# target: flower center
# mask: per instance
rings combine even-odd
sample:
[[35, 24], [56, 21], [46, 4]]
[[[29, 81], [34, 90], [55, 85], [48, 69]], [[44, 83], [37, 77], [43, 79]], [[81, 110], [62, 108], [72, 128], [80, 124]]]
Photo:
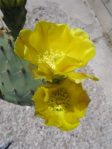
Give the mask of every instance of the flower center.
[[70, 103], [69, 100], [70, 102], [70, 97], [67, 91], [63, 88], [59, 89], [58, 90], [51, 93], [49, 103], [50, 108], [54, 111], [54, 110], [57, 111], [62, 111], [68, 107], [69, 105], [70, 107]]
[[38, 63], [46, 63], [53, 69], [55, 69], [56, 63], [56, 61], [62, 57], [63, 55], [64, 57], [64, 53], [62, 51], [58, 52], [60, 51], [54, 51], [52, 48], [51, 50], [47, 50], [43, 53], [41, 53], [39, 54], [37, 60], [38, 58]]

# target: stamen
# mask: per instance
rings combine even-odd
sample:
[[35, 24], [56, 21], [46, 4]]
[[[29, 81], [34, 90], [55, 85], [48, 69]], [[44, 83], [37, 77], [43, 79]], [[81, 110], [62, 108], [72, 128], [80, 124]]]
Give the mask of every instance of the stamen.
[[38, 58], [38, 63], [46, 63], [53, 69], [55, 69], [55, 66], [57, 59], [62, 58], [60, 57], [64, 56], [64, 54], [61, 50], [60, 52], [58, 51], [53, 52], [55, 51], [51, 49], [52, 50], [46, 51], [43, 53], [39, 54], [37, 60]]
[[70, 97], [67, 91], [63, 88], [60, 89], [59, 89], [56, 91], [52, 92], [51, 96], [50, 94], [50, 99], [48, 105], [49, 103], [49, 105], [54, 112], [54, 110], [57, 111], [62, 111], [69, 106], [70, 106], [70, 102], [68, 101], [70, 101]]

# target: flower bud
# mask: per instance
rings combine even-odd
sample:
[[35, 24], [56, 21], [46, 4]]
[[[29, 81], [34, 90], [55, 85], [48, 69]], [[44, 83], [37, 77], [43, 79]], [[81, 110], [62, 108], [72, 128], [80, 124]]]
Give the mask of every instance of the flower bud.
[[0, 8], [9, 7], [13, 7], [24, 6], [26, 2], [26, 0], [0, 0]]

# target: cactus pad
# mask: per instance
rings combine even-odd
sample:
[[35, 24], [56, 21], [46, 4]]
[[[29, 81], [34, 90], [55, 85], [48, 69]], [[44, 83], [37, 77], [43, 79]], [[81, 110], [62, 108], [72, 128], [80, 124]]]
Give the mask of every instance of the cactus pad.
[[1, 30], [0, 32], [0, 93], [1, 98], [9, 102], [22, 105], [31, 105], [33, 104], [32, 99], [33, 94], [35, 90], [41, 83], [41, 81], [33, 79], [29, 69], [29, 64], [25, 61], [19, 58], [14, 54], [13, 50], [13, 46], [14, 42], [12, 38], [9, 34], [10, 33], [3, 33]]

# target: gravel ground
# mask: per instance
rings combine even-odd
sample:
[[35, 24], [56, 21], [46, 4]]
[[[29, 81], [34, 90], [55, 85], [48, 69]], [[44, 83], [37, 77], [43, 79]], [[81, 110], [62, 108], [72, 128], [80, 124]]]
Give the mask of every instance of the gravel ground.
[[66, 23], [70, 24], [73, 27], [80, 27], [85, 29], [89, 33], [91, 38], [95, 42], [97, 49], [97, 54], [95, 59], [91, 61], [88, 67], [83, 70], [90, 73], [94, 73], [100, 77], [100, 81], [98, 83], [88, 80], [84, 82], [84, 86], [87, 90], [91, 100], [86, 117], [81, 120], [81, 125], [77, 129], [70, 132], [62, 132], [58, 129], [53, 127], [48, 127], [44, 126], [43, 120], [39, 118], [34, 117], [34, 108], [32, 107], [24, 106], [24, 107], [16, 105], [0, 100], [0, 144], [4, 144], [8, 141], [13, 141], [13, 142], [9, 149], [70, 149], [111, 149], [112, 147], [112, 99], [112, 83], [111, 85], [112, 65], [111, 67], [112, 62], [111, 57], [112, 57], [111, 48], [106, 42], [105, 38], [103, 37], [102, 30], [98, 21], [91, 9], [89, 8], [87, 3], [80, 0], [70, 0], [69, 2], [64, 0], [59, 1], [53, 0], [48, 1], [44, 0], [28, 0], [26, 7], [28, 11], [27, 15], [27, 19], [25, 27], [29, 28], [33, 27], [35, 21], [42, 20], [47, 20], [55, 22]]

